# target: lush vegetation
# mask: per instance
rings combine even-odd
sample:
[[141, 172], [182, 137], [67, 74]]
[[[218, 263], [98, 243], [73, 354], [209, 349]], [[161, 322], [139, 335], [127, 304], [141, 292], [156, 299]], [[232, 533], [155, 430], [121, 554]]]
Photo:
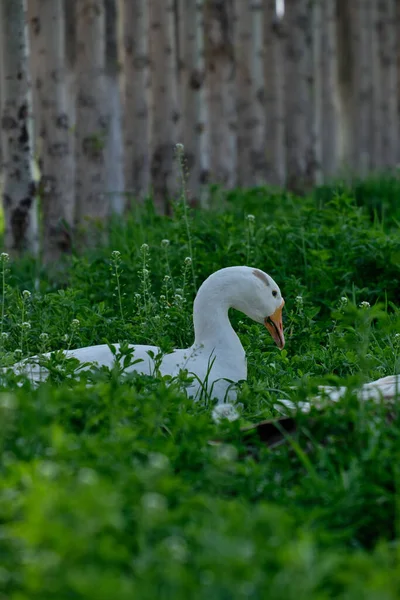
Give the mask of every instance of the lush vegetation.
[[[228, 599], [394, 599], [400, 596], [399, 500], [400, 468], [400, 415], [397, 407], [358, 403], [351, 391], [342, 402], [311, 418], [300, 414], [297, 435], [275, 449], [244, 439], [240, 426], [273, 415], [273, 403], [279, 398], [305, 399], [319, 383], [345, 382], [352, 389], [357, 383], [399, 371], [400, 333], [400, 302], [399, 183], [393, 179], [362, 182], [352, 189], [323, 188], [308, 197], [298, 198], [262, 189], [212, 194], [210, 211], [189, 211], [183, 201], [177, 204], [173, 218], [157, 218], [148, 207], [111, 228], [110, 245], [72, 258], [68, 268], [55, 278], [29, 260], [15, 264], [2, 255], [1, 355], [3, 367], [30, 353], [122, 340], [159, 344], [164, 350], [192, 343], [191, 309], [195, 288], [210, 273], [225, 265], [250, 264], [269, 272], [280, 285], [285, 298], [286, 349], [279, 353], [265, 329], [237, 313], [231, 316], [248, 354], [249, 378], [240, 391], [240, 420], [213, 422], [211, 401], [196, 405], [185, 397], [186, 374], [176, 382], [141, 376], [121, 377], [121, 368], [94, 370], [88, 375], [76, 375], [74, 360], [65, 361], [60, 352], [50, 361], [51, 380], [34, 390], [26, 379], [3, 373], [0, 401], [1, 482], [0, 487], [0, 598], [30, 599]], [[217, 437], [223, 444], [208, 443]]]

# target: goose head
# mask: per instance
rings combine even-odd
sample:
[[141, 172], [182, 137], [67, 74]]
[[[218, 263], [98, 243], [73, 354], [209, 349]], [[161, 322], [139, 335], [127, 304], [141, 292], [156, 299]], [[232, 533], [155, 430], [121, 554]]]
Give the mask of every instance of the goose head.
[[271, 276], [258, 269], [249, 267], [243, 267], [242, 275], [244, 276], [235, 295], [236, 299], [232, 307], [242, 312], [254, 321], [265, 325], [278, 347], [283, 350], [285, 342], [282, 319], [282, 311], [285, 303], [282, 297], [279, 287]]

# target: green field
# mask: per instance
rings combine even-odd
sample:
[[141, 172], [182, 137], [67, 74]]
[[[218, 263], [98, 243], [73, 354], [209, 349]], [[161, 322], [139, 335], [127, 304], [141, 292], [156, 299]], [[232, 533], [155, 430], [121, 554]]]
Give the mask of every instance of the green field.
[[[131, 375], [122, 382], [119, 368], [94, 370], [89, 374], [74, 375], [75, 363], [57, 354], [51, 363], [51, 381], [34, 390], [26, 380], [20, 388], [14, 375], [3, 376], [0, 403], [1, 478], [0, 483], [0, 598], [20, 600], [86, 599], [101, 600], [232, 600], [396, 599], [400, 597], [400, 413], [396, 405], [360, 404], [350, 390], [361, 382], [400, 372], [400, 183], [392, 178], [357, 183], [353, 189], [323, 188], [301, 198], [261, 189], [224, 194], [216, 189], [209, 211], [186, 212], [178, 203], [174, 218], [156, 217], [148, 207], [111, 227], [109, 246], [70, 259], [69, 270], [52, 279], [33, 260], [1, 261], [3, 299], [0, 338], [3, 367], [33, 353], [110, 342], [154, 343], [167, 350], [192, 343], [191, 311], [195, 288], [212, 272], [224, 266], [249, 264], [268, 272], [279, 285], [286, 302], [284, 317], [286, 348], [280, 353], [265, 329], [237, 312], [230, 316], [248, 354], [249, 378], [240, 391], [240, 420], [216, 424], [212, 418], [212, 400], [196, 405], [185, 397], [186, 374], [179, 381]], [[246, 444], [239, 427], [275, 415], [272, 405], [279, 397], [302, 401], [321, 383], [339, 383], [351, 387], [343, 401], [314, 416], [312, 428], [309, 417], [300, 414], [297, 435], [273, 450], [259, 443]], [[207, 443], [214, 438], [225, 440], [218, 446]]]

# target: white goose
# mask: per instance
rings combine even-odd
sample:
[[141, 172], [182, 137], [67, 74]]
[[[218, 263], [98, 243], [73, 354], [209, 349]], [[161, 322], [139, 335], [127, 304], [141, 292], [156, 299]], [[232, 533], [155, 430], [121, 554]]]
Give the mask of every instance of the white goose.
[[[195, 339], [193, 345], [186, 349], [178, 349], [163, 356], [159, 368], [161, 374], [175, 376], [184, 369], [196, 376], [187, 393], [196, 399], [200, 397], [204, 386], [210, 395], [220, 402], [236, 400], [236, 391], [233, 383], [247, 379], [247, 367], [244, 349], [229, 320], [228, 313], [230, 307], [242, 312], [256, 322], [264, 324], [281, 350], [285, 345], [282, 321], [282, 311], [284, 303], [279, 287], [271, 277], [261, 270], [245, 266], [236, 266], [222, 269], [214, 273], [205, 280], [198, 291], [194, 304], [193, 316]], [[66, 358], [74, 357], [83, 363], [93, 363], [99, 366], [111, 367], [116, 359], [107, 344], [65, 351]], [[154, 362], [149, 355], [149, 350], [156, 356], [160, 351], [159, 347], [143, 345], [130, 345], [134, 350], [133, 359], [142, 361], [130, 366], [127, 370], [152, 375], [155, 369]], [[46, 371], [37, 364], [38, 357], [32, 357], [14, 365], [15, 372], [24, 373], [36, 382], [47, 376]], [[118, 352], [120, 344], [115, 344]]]

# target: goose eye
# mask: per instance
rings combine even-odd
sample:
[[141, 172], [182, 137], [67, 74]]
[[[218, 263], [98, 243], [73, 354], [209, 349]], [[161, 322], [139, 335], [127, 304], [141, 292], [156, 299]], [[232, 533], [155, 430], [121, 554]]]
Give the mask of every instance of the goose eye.
[[273, 290], [272, 293], [273, 297], [276, 297], [278, 293], [276, 290]]

